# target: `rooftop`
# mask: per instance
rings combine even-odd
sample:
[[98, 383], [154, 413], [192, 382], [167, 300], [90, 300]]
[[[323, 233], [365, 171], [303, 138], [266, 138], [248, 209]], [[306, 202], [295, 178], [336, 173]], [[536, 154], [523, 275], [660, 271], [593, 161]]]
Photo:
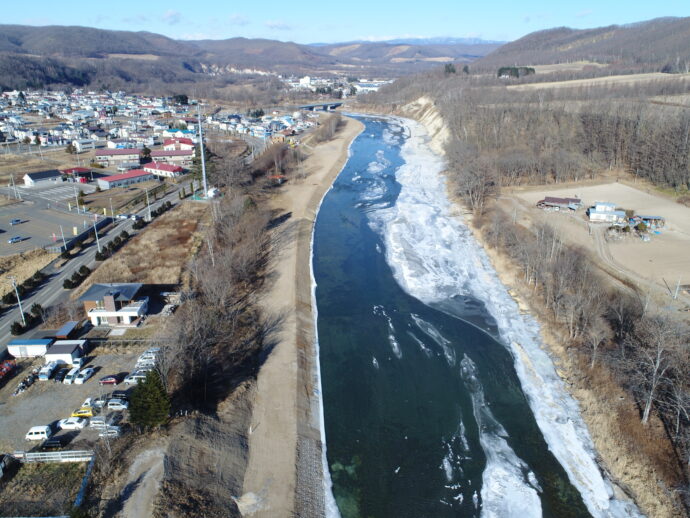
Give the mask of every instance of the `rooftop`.
[[151, 173], [147, 171], [140, 169], [134, 169], [125, 173], [113, 175], [106, 177], [99, 178], [99, 181], [112, 182], [120, 181], [125, 179], [134, 178], [146, 175], [151, 175]]
[[94, 284], [78, 299], [81, 301], [101, 301], [106, 296], [113, 296], [116, 301], [128, 301], [133, 300], [143, 285], [140, 283], [108, 283], [106, 284]]

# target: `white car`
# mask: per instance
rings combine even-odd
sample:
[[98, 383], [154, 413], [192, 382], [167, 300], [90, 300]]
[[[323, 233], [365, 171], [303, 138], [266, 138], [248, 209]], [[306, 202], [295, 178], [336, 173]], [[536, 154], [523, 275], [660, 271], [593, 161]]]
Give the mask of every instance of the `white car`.
[[94, 373], [96, 371], [92, 368], [88, 367], [79, 372], [79, 374], [75, 377], [74, 382], [74, 384], [82, 384], [86, 382]]
[[108, 402], [107, 407], [108, 410], [118, 411], [122, 411], [127, 409], [128, 408], [128, 404], [126, 401], [118, 399], [113, 399]]
[[97, 416], [90, 419], [90, 427], [92, 428], [101, 429], [105, 429], [107, 426], [106, 418], [102, 416]]
[[58, 423], [58, 427], [62, 430], [80, 430], [86, 427], [89, 421], [88, 419], [79, 417], [72, 417], [60, 420]]
[[49, 439], [52, 435], [52, 431], [50, 427], [46, 425], [42, 425], [40, 426], [35, 426], [30, 429], [25, 436], [26, 441], [44, 440]]
[[130, 374], [124, 379], [124, 383], [127, 385], [134, 384], [138, 384], [138, 382], [143, 381], [146, 377], [146, 372], [140, 371], [135, 371]]
[[121, 432], [121, 430], [119, 426], [107, 426], [106, 428], [101, 430], [99, 433], [99, 437], [104, 438], [110, 438], [119, 437]]

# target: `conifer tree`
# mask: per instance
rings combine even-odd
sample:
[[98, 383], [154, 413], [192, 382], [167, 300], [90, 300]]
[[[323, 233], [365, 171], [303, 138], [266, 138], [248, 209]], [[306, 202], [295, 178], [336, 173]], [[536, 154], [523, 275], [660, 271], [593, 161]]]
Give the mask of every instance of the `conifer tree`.
[[140, 381], [135, 388], [132, 394], [129, 406], [130, 417], [132, 422], [136, 425], [145, 430], [157, 427], [166, 422], [170, 411], [170, 400], [157, 371], [153, 370], [148, 372], [144, 380]]

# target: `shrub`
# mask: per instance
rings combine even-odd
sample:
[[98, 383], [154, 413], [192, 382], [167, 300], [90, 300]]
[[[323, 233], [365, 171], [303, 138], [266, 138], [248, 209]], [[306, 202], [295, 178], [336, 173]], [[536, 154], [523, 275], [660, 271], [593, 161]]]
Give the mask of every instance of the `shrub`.
[[75, 287], [74, 284], [71, 279], [65, 279], [63, 282], [63, 288], [66, 289], [72, 289]]
[[6, 293], [2, 298], [2, 302], [7, 305], [10, 305], [16, 303], [17, 301], [15, 294], [12, 290], [11, 292]]
[[60, 255], [60, 257], [66, 260], [69, 260], [71, 257], [71, 255], [69, 251], [67, 250], [63, 250], [63, 251]]
[[35, 316], [36, 317], [42, 317], [44, 313], [44, 310], [40, 304], [36, 303], [35, 303], [31, 306], [30, 310], [31, 314]]
[[45, 276], [41, 271], [36, 271], [32, 277], [36, 282], [40, 282], [44, 280]]
[[11, 334], [15, 336], [19, 335], [23, 333], [24, 329], [20, 322], [14, 321], [11, 325], [10, 330]]
[[91, 269], [85, 265], [84, 265], [80, 267], [79, 272], [83, 277], [84, 277], [88, 276], [91, 272]]
[[106, 259], [106, 255], [101, 252], [96, 252], [95, 256], [95, 260], [98, 261], [103, 261]]
[[72, 276], [71, 275], [71, 279], [75, 285], [77, 285], [82, 282], [82, 277], [79, 272], [74, 272]]
[[120, 234], [120, 236], [123, 241], [128, 239], [129, 237], [129, 233], [125, 230], [123, 230]]

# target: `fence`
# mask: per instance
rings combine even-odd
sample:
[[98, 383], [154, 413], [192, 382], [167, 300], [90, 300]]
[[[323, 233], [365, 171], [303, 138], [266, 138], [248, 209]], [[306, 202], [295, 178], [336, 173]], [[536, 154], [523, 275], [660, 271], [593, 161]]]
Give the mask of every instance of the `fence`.
[[13, 457], [23, 463], [50, 462], [90, 462], [94, 455], [94, 451], [80, 450], [73, 450], [71, 451], [39, 452], [31, 452], [15, 451], [12, 455]]

